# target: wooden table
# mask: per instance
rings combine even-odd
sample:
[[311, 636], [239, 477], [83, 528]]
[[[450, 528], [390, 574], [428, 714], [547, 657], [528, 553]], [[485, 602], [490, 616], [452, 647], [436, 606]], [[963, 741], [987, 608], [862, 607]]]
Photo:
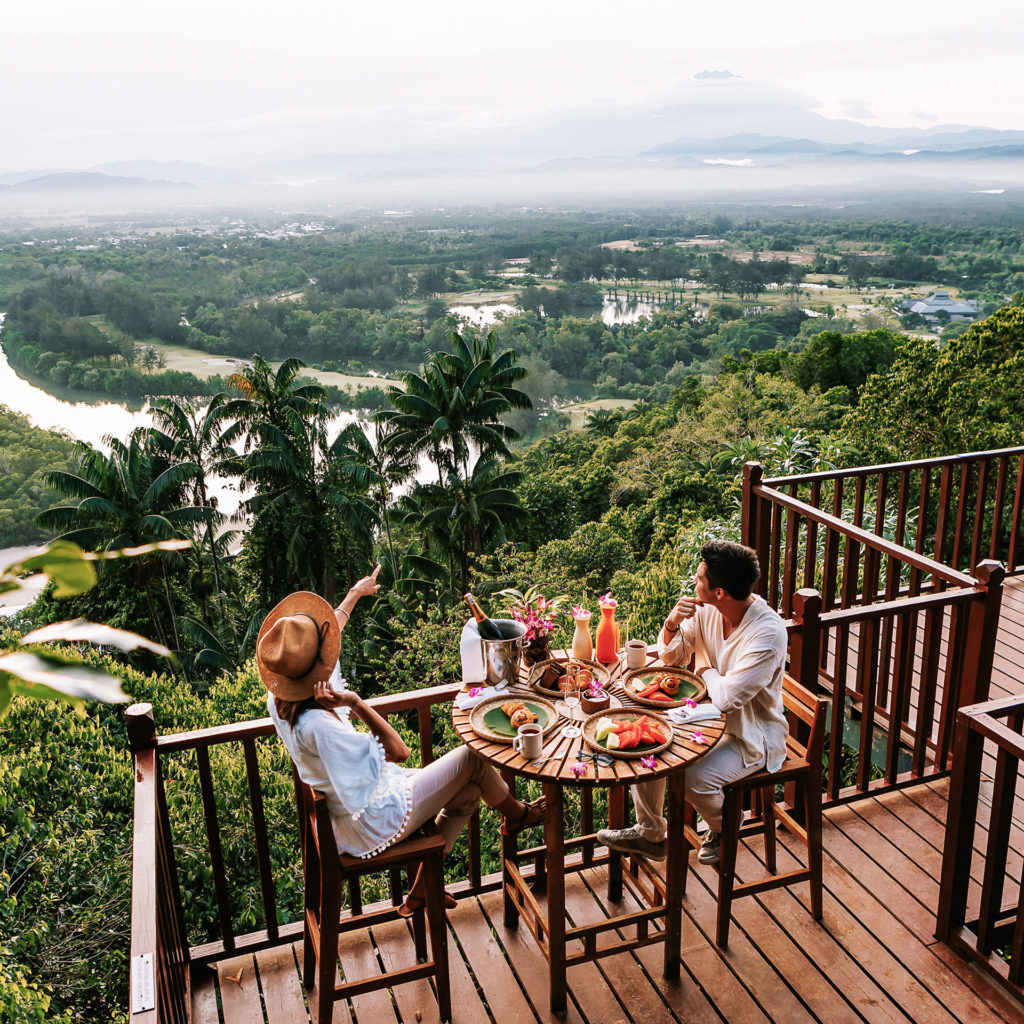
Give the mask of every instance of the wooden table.
[[[585, 962], [664, 940], [664, 976], [677, 981], [680, 971], [682, 896], [690, 847], [683, 832], [685, 771], [716, 744], [725, 730], [722, 718], [688, 727], [674, 725], [671, 745], [656, 756], [654, 769], [644, 768], [638, 759], [616, 758], [609, 766], [587, 759], [585, 775], [572, 772], [581, 749], [589, 751], [581, 737], [563, 738], [560, 731], [567, 722], [564, 705], [557, 704], [560, 714], [559, 724], [547, 735], [541, 756], [553, 758], [535, 768], [508, 744], [479, 737], [470, 726], [470, 712], [453, 707], [453, 724], [464, 743], [499, 770], [514, 789], [516, 776], [540, 781], [547, 802], [543, 847], [520, 852], [517, 837], [502, 837], [502, 851], [506, 927], [517, 928], [520, 915], [527, 917], [533, 934], [549, 962], [551, 1011], [560, 1012], [566, 1008], [566, 968]], [[621, 828], [626, 826], [626, 791], [629, 784], [662, 778], [667, 781], [669, 822], [664, 883], [643, 857], [615, 853], [594, 857], [595, 833], [564, 839], [564, 787], [580, 787], [584, 800], [592, 800], [594, 786], [609, 787], [609, 827]], [[624, 856], [630, 859], [637, 885], [648, 907], [594, 924], [566, 929], [565, 912], [565, 873], [608, 862], [610, 901], [621, 902]], [[518, 867], [521, 859], [534, 856], [547, 886], [547, 913], [541, 906]], [[626, 709], [665, 715], [663, 710], [640, 705], [627, 697], [621, 685], [622, 665], [609, 665], [612, 675], [611, 695]], [[600, 947], [596, 942], [602, 932], [635, 927], [635, 935]], [[519, 684], [508, 691], [519, 698], [534, 693], [525, 687], [525, 668]], [[581, 850], [583, 856], [566, 865], [566, 853]], [[648, 651], [648, 665], [659, 665], [655, 648]], [[582, 951], [567, 953], [567, 943], [582, 942]], [[664, 920], [664, 934], [650, 927], [652, 920]], [[576, 708], [577, 724], [586, 716]], [[704, 741], [692, 739], [698, 729]]]

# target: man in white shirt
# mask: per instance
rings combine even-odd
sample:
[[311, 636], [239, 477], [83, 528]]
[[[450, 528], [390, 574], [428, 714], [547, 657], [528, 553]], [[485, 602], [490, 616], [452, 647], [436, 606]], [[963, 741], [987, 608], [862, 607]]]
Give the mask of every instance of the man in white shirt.
[[[751, 549], [728, 541], [711, 541], [702, 548], [700, 565], [695, 577], [695, 597], [681, 596], [667, 617], [659, 637], [659, 654], [666, 665], [685, 663], [695, 655], [695, 670], [706, 684], [710, 701], [725, 717], [725, 734], [718, 744], [686, 772], [686, 798], [707, 823], [708, 829], [698, 856], [700, 863], [718, 863], [724, 786], [759, 769], [778, 770], [785, 757], [788, 727], [783, 708], [782, 686], [788, 637], [782, 620], [752, 589], [760, 573], [756, 555]], [[655, 780], [632, 787], [637, 824], [627, 829], [598, 831], [598, 838], [608, 847], [622, 852], [639, 853], [657, 860], [665, 858], [667, 822], [663, 814], [664, 780]]]

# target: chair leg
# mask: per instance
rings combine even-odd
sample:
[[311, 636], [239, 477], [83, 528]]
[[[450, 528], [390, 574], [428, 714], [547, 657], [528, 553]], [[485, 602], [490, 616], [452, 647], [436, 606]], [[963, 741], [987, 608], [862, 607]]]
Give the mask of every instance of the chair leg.
[[719, 947], [727, 946], [731, 917], [731, 910], [742, 806], [739, 788], [726, 785], [724, 799], [719, 865], [719, 886], [716, 942]]
[[439, 856], [433, 856], [426, 859], [423, 864], [427, 887], [426, 905], [429, 925], [431, 954], [435, 969], [435, 979], [439, 1016], [442, 1022], [451, 1020], [451, 1006], [446, 914], [443, 891], [444, 883], [442, 863]]
[[807, 853], [810, 876], [810, 891], [812, 916], [815, 921], [821, 921], [823, 913], [823, 883], [822, 870], [823, 854], [822, 845], [823, 841], [821, 795], [821, 791], [814, 778], [809, 776], [804, 782], [803, 786], [805, 797], [805, 824], [808, 848]]
[[324, 885], [321, 892], [319, 921], [320, 929], [318, 954], [316, 961], [318, 980], [318, 1001], [317, 1024], [331, 1024], [333, 1015], [334, 993], [337, 967], [340, 908], [340, 893], [338, 885]]
[[687, 843], [690, 848], [686, 850], [686, 856], [683, 860], [680, 873], [681, 881], [681, 893], [685, 895], [688, 877], [690, 853], [693, 847], [687, 834], [688, 829], [696, 830], [696, 810], [687, 802], [684, 807], [683, 820], [684, 835]]
[[315, 845], [308, 837], [304, 843], [305, 862], [304, 867], [305, 882], [304, 887], [303, 923], [303, 984], [307, 990], [312, 989], [315, 983], [318, 952], [314, 945], [307, 914], [319, 907], [320, 899], [319, 883], [320, 865]]
[[428, 957], [425, 922], [423, 910], [421, 909], [414, 912], [411, 920], [412, 922], [415, 953], [417, 961], [426, 961]]
[[776, 817], [775, 812], [775, 787], [771, 784], [759, 790], [764, 833], [765, 861], [768, 874], [773, 875], [777, 873]]

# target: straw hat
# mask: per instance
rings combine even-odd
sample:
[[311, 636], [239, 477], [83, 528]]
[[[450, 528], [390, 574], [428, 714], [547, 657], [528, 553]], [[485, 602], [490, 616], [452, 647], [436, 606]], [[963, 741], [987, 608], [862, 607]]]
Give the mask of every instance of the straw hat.
[[260, 629], [256, 646], [257, 666], [265, 686], [277, 696], [289, 701], [304, 700], [313, 696], [314, 683], [329, 678], [339, 655], [341, 644], [341, 630], [333, 610], [327, 601], [312, 592], [295, 592], [284, 599], [269, 613]]

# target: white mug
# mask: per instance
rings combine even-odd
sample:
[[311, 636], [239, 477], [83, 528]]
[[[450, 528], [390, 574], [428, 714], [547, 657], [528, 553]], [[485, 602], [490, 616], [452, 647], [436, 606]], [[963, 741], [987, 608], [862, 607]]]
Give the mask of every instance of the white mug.
[[526, 759], [534, 759], [540, 756], [543, 743], [543, 730], [540, 724], [535, 722], [521, 724], [518, 728], [518, 733], [512, 744], [514, 750]]
[[628, 669], [637, 669], [645, 666], [647, 658], [647, 646], [646, 642], [640, 639], [632, 639], [626, 642], [626, 664]]

